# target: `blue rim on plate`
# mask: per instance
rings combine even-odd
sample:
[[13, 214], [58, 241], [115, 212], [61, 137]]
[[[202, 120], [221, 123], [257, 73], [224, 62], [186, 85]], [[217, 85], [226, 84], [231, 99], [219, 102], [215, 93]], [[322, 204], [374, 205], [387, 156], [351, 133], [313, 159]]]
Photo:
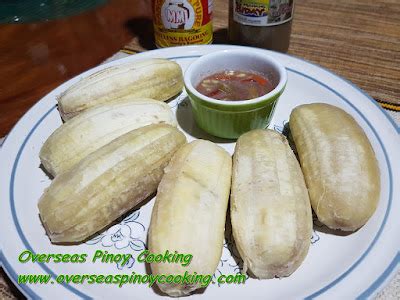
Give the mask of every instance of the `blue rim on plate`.
[[[376, 243], [380, 236], [385, 226], [392, 203], [393, 189], [393, 182], [391, 166], [389, 161], [387, 152], [378, 134], [367, 118], [345, 97], [327, 85], [312, 77], [303, 73], [290, 68], [286, 68], [289, 72], [293, 72], [306, 78], [329, 90], [349, 105], [360, 115], [370, 128], [378, 140], [384, 154], [388, 168], [389, 182], [389, 197], [388, 204], [383, 221], [377, 233], [372, 242], [361, 256], [352, 266], [341, 275], [330, 283], [312, 294], [306, 297], [306, 299], [311, 299], [322, 294], [334, 286], [341, 281], [355, 269], [368, 254]], [[27, 249], [35, 253], [28, 241], [23, 233], [16, 214], [14, 199], [14, 184], [15, 176], [19, 160], [27, 142], [36, 129], [43, 121], [56, 107], [55, 105], [43, 115], [36, 123], [25, 138], [17, 153], [13, 166], [10, 181], [9, 191], [10, 195], [10, 206], [14, 224], [21, 240]], [[398, 252], [384, 272], [362, 293], [357, 297], [361, 299], [366, 298], [375, 292], [396, 268], [400, 261], [400, 254]], [[397, 132], [400, 132], [400, 128], [396, 125], [390, 116], [371, 97], [349, 81], [342, 78], [330, 71], [322, 67], [299, 58], [294, 56], [294, 58], [318, 67], [324, 70], [339, 79], [345, 82], [361, 93], [373, 102], [384, 114], [393, 126]], [[17, 283], [17, 275], [1, 251], [0, 252], [0, 259], [8, 274], [15, 283]], [[92, 298], [70, 285], [64, 283], [62, 286], [81, 298], [88, 299]], [[26, 285], [16, 285], [28, 296], [34, 298], [40, 298]], [[187, 56], [169, 57], [168, 59], [174, 60], [194, 58], [200, 57], [202, 55], [189, 55]], [[56, 278], [56, 274], [50, 270], [47, 266], [40, 264], [40, 267], [54, 278]]]

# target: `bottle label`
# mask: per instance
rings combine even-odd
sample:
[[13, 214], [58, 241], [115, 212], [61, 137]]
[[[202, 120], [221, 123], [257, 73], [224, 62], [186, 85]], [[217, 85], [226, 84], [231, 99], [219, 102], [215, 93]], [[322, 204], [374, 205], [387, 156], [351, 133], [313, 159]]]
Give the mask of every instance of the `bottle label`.
[[212, 1], [208, 0], [153, 0], [153, 19], [155, 35], [155, 42], [158, 47], [165, 47], [182, 45], [201, 44], [208, 44], [212, 42], [212, 25], [211, 21], [212, 9]]
[[239, 23], [244, 25], [259, 26], [270, 26], [282, 24], [287, 22], [291, 20], [293, 16], [293, 11], [294, 7], [293, 0], [233, 0], [233, 17], [235, 21]]

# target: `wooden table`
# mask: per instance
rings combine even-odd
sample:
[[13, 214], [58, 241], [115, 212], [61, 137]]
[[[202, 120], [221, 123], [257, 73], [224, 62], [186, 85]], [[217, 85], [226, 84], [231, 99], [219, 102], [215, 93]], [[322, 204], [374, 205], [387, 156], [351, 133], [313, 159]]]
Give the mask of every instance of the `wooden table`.
[[[112, 0], [109, 4], [76, 16], [47, 22], [24, 24], [0, 25], [0, 137], [6, 135], [12, 127], [25, 112], [46, 94], [65, 81], [82, 72], [99, 64], [116, 52], [132, 39], [142, 27], [140, 23], [151, 16], [150, 0]], [[0, 10], [2, 5], [0, 1]]]
[[[0, 25], [0, 64], [2, 72], [0, 78], [0, 137], [8, 133], [12, 126], [35, 102], [62, 82], [87, 69], [96, 65], [120, 49], [137, 52], [154, 49], [151, 15], [150, 0], [114, 0], [105, 6], [81, 15], [46, 23], [7, 25]], [[400, 6], [397, 0], [297, 0], [289, 54], [295, 55], [321, 65], [352, 81], [363, 89], [387, 109], [400, 110]], [[215, 43], [227, 43], [228, 0], [214, 0], [214, 35]], [[0, 298], [11, 298], [22, 297], [1, 270], [0, 275]]]

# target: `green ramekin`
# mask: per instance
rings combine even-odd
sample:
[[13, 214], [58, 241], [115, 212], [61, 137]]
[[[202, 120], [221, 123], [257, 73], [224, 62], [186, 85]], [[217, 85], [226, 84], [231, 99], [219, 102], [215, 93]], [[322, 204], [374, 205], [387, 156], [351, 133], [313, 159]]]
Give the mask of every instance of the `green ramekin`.
[[[270, 121], [276, 104], [286, 85], [287, 79], [287, 74], [285, 68], [268, 55], [267, 51], [255, 49], [251, 51], [245, 50], [229, 50], [219, 51], [203, 56], [190, 65], [186, 72], [184, 77], [185, 85], [192, 107], [194, 118], [199, 127], [208, 133], [218, 137], [233, 139], [250, 130], [260, 128], [266, 128]], [[223, 71], [230, 70], [253, 71], [264, 74], [271, 80], [275, 87], [270, 93], [254, 99], [239, 101], [223, 101], [214, 99], [206, 96], [198, 92], [195, 88], [203, 78], [211, 74]]]

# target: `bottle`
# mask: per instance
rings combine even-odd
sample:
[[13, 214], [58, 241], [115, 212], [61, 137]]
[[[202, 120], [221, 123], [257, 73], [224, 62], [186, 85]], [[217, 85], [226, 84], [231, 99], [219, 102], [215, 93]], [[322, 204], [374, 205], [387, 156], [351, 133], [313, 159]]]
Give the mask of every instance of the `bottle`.
[[294, 8], [293, 0], [231, 0], [229, 8], [229, 40], [233, 43], [252, 46], [274, 50], [282, 52], [288, 52]]
[[153, 22], [156, 47], [165, 47], [185, 45], [206, 44], [210, 44], [213, 38], [212, 23], [212, 0], [153, 0]]

